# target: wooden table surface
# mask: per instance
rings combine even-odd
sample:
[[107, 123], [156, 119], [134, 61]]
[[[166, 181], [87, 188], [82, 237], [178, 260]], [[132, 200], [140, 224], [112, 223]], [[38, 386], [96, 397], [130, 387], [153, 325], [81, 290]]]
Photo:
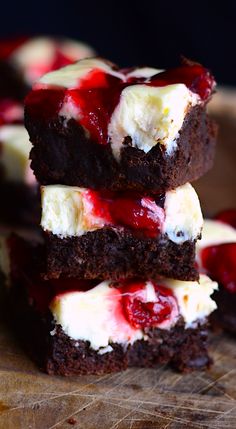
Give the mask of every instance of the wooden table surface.
[[[228, 429], [236, 429], [236, 340], [226, 335], [212, 336], [210, 348], [215, 364], [209, 371], [182, 375], [164, 367], [156, 369], [130, 369], [125, 372], [97, 377], [92, 376], [75, 377], [71, 378], [51, 377], [39, 372], [37, 368], [22, 351], [16, 340], [4, 325], [4, 322], [0, 322], [0, 429], [44, 429], [61, 428], [96, 429], [199, 429], [203, 428]], [[211, 107], [220, 124], [220, 134], [215, 166], [213, 170], [196, 184], [204, 211], [210, 214], [225, 207], [236, 206], [236, 100], [236, 95], [221, 93]]]

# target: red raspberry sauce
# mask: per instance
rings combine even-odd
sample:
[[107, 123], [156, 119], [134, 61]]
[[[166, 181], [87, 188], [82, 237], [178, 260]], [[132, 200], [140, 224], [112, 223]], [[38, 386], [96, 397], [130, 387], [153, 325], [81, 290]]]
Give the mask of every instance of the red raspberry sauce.
[[214, 79], [210, 72], [199, 64], [194, 64], [192, 65], [184, 65], [180, 67], [167, 70], [152, 77], [149, 85], [154, 86], [163, 86], [171, 84], [183, 83], [193, 92], [198, 94], [203, 101], [207, 100], [211, 94], [214, 83]]
[[85, 196], [91, 204], [91, 214], [102, 219], [108, 223], [119, 226], [124, 226], [140, 232], [149, 237], [155, 237], [159, 234], [164, 221], [165, 215], [164, 209], [162, 208], [164, 197], [162, 194], [155, 197], [143, 197], [134, 193], [117, 193], [107, 192], [101, 193], [89, 190]]
[[202, 264], [204, 268], [212, 279], [215, 280], [226, 288], [230, 293], [236, 293], [236, 243], [226, 243], [219, 245], [211, 246], [204, 248], [201, 252], [201, 256]]
[[145, 282], [133, 282], [131, 281], [122, 287], [122, 303], [125, 316], [131, 326], [138, 329], [149, 328], [160, 324], [169, 319], [173, 310], [176, 306], [176, 301], [172, 293], [168, 288], [152, 283], [155, 289], [156, 295], [156, 302], [145, 302], [143, 293], [145, 286]]
[[[79, 80], [79, 87], [74, 89], [67, 89], [61, 90], [61, 96], [56, 96], [55, 92], [51, 89], [37, 90], [37, 86], [26, 98], [26, 105], [30, 114], [36, 118], [52, 119], [57, 116], [64, 100], [70, 100], [79, 108], [80, 114], [78, 119], [81, 125], [89, 131], [90, 139], [98, 143], [103, 144], [109, 143], [108, 132], [108, 126], [112, 114], [119, 101], [120, 95], [123, 89], [128, 86], [141, 83], [153, 86], [163, 86], [176, 83], [183, 83], [192, 91], [198, 94], [203, 102], [208, 99], [212, 91], [214, 84], [214, 78], [207, 69], [198, 64], [184, 65], [177, 68], [168, 70], [158, 74], [149, 79], [131, 77], [125, 81], [108, 74], [99, 69], [94, 69], [84, 78]], [[44, 109], [48, 112], [47, 105], [48, 103], [55, 106], [54, 110], [47, 114]], [[55, 96], [57, 100], [52, 100]]]

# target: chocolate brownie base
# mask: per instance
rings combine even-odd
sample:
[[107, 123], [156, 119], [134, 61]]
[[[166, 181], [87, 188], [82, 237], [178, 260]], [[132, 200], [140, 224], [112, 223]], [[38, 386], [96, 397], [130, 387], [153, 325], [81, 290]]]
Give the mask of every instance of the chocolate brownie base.
[[236, 294], [231, 293], [221, 286], [220, 287], [219, 291], [215, 292], [213, 297], [216, 302], [218, 307], [216, 311], [211, 315], [210, 320], [214, 328], [219, 328], [229, 332], [236, 335]]
[[187, 241], [182, 244], [176, 244], [163, 235], [157, 239], [147, 238], [138, 238], [128, 231], [124, 231], [105, 226], [104, 228], [76, 237], [61, 238], [51, 233], [45, 233], [46, 251], [46, 259], [45, 278], [57, 278], [62, 275], [63, 276], [91, 279], [99, 278], [102, 279], [114, 279], [136, 277], [155, 279], [159, 275], [170, 277], [182, 280], [198, 280], [199, 274], [195, 265], [195, 241]]
[[40, 204], [40, 198], [39, 191], [38, 187], [25, 185], [25, 184], [9, 182], [0, 183], [0, 199], [1, 203], [0, 218], [0, 222], [5, 225], [16, 226], [20, 225], [21, 226], [37, 226], [40, 222], [41, 211]]
[[25, 122], [33, 147], [31, 153], [31, 166], [40, 184], [65, 184], [95, 189], [126, 190], [136, 190], [142, 192], [164, 192], [197, 179], [208, 171], [212, 166], [215, 146], [216, 126], [208, 117], [203, 106], [194, 107], [186, 117], [177, 142], [177, 148], [170, 157], [165, 152], [159, 143], [146, 154], [141, 150], [130, 146], [129, 137], [126, 138], [125, 145], [121, 153], [121, 161], [117, 162], [112, 153], [110, 145], [101, 145], [90, 140], [86, 137], [83, 129], [73, 118], [65, 124], [64, 118], [56, 118], [50, 121], [31, 117], [31, 107], [26, 105], [25, 116]]
[[49, 314], [43, 317], [29, 305], [21, 289], [14, 286], [11, 292], [9, 309], [11, 307], [10, 322], [22, 344], [28, 353], [42, 370], [52, 375], [65, 375], [102, 374], [124, 370], [128, 367], [154, 367], [160, 364], [169, 364], [176, 369], [183, 372], [207, 368], [212, 362], [207, 350], [207, 326], [199, 324], [195, 329], [185, 329], [182, 319], [172, 330], [151, 329], [147, 331], [147, 341], [141, 340], [125, 348], [118, 344], [111, 344], [113, 351], [101, 354], [89, 347], [89, 342], [83, 341], [74, 341], [65, 334], [59, 325], [55, 326]]

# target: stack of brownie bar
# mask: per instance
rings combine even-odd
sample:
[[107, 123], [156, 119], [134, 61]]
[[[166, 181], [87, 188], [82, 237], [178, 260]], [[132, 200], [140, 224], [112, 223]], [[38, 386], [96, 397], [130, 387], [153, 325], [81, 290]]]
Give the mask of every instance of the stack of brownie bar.
[[206, 114], [206, 105], [216, 84], [209, 71], [200, 65], [186, 61], [177, 68], [164, 71], [148, 67], [120, 69], [104, 59], [94, 58], [83, 60], [45, 75], [39, 79], [25, 100], [25, 122], [33, 147], [31, 151], [31, 166], [41, 186], [42, 213], [41, 222], [45, 244], [34, 246], [15, 237], [10, 240], [12, 288], [13, 302], [17, 302], [15, 314], [18, 320], [16, 324], [41, 368], [52, 374], [96, 374], [124, 369], [128, 366], [151, 366], [161, 363], [168, 363], [182, 371], [207, 367], [211, 361], [207, 349], [207, 318], [216, 306], [211, 296], [218, 285], [205, 275], [199, 275], [195, 261], [196, 240], [200, 239], [203, 221], [198, 196], [190, 183], [208, 171], [212, 164], [215, 144], [215, 126]]

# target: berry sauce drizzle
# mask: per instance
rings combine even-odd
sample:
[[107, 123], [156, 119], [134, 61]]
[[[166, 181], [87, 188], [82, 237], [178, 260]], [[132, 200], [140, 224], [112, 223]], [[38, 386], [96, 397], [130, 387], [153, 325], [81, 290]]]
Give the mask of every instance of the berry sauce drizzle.
[[142, 329], [156, 326], [170, 319], [173, 311], [177, 304], [171, 290], [156, 283], [150, 282], [155, 290], [156, 298], [154, 301], [146, 301], [144, 295], [145, 283], [140, 281], [125, 281], [121, 290], [123, 311], [127, 320], [133, 328]]
[[158, 195], [154, 197], [146, 196], [145, 197], [141, 196], [137, 193], [131, 192], [122, 193], [100, 192], [89, 190], [83, 195], [89, 204], [90, 213], [94, 216], [104, 220], [107, 223], [118, 226], [125, 226], [147, 237], [154, 238], [159, 234], [165, 218], [164, 205], [165, 195]]
[[149, 85], [154, 86], [163, 86], [172, 84], [183, 83], [193, 92], [199, 95], [202, 100], [205, 101], [210, 97], [214, 83], [214, 79], [210, 72], [199, 64], [195, 64], [191, 65], [185, 65], [175, 68], [167, 70], [156, 75], [151, 78]]
[[[36, 88], [26, 97], [26, 105], [30, 115], [38, 119], [48, 120], [56, 117], [59, 113], [65, 101], [71, 103], [79, 108], [79, 122], [89, 132], [91, 140], [101, 144], [105, 144], [109, 143], [108, 130], [108, 126], [112, 114], [119, 101], [120, 96], [123, 89], [130, 85], [143, 84], [156, 87], [179, 83], [183, 83], [193, 92], [199, 95], [200, 99], [204, 102], [208, 99], [214, 86], [214, 79], [210, 72], [202, 66], [198, 64], [191, 64], [168, 70], [155, 75], [150, 78], [131, 77], [123, 80], [107, 73], [100, 69], [94, 69], [88, 73], [85, 77], [80, 79], [78, 88], [68, 89], [61, 88], [56, 90], [51, 87], [44, 89]], [[54, 107], [53, 109], [48, 109], [48, 104]], [[127, 69], [124, 73], [128, 73]]]

